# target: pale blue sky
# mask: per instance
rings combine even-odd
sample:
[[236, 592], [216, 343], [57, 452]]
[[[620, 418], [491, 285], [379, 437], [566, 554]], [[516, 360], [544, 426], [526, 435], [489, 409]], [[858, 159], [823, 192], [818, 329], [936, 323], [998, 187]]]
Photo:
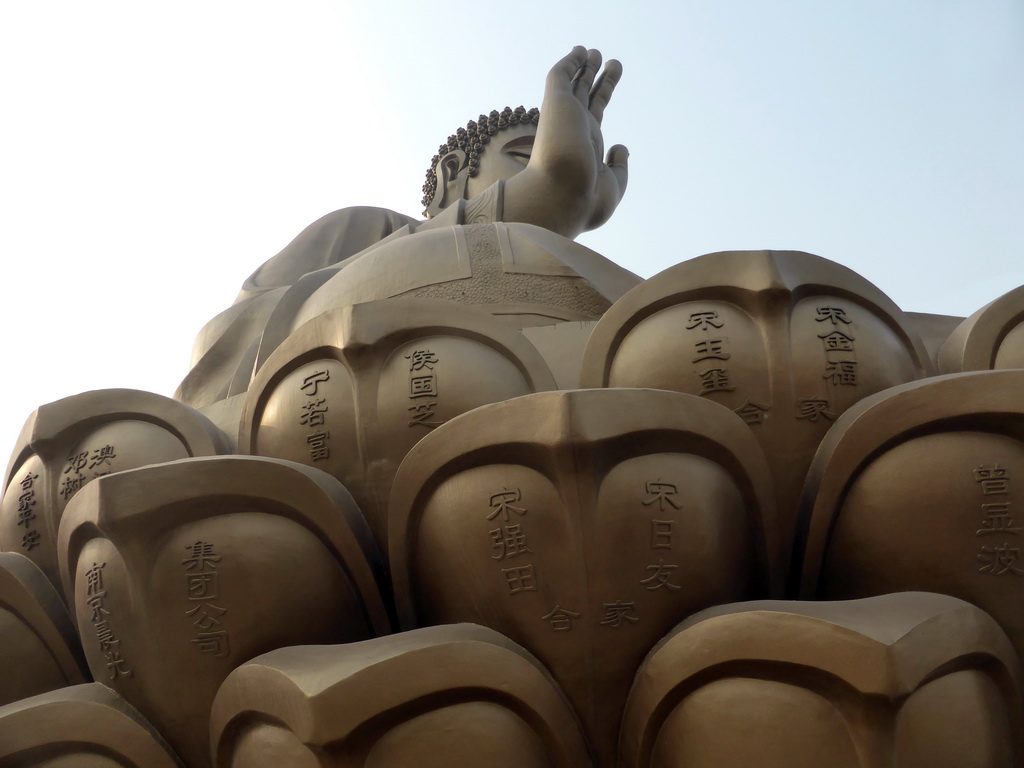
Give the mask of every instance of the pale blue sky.
[[605, 117], [605, 141], [630, 147], [630, 189], [611, 223], [580, 241], [645, 277], [691, 257], [717, 250], [765, 248], [808, 250], [859, 271], [908, 311], [966, 315], [1024, 281], [1024, 4], [1019, 0], [686, 0], [659, 2], [456, 4], [449, 11], [426, 3], [311, 0], [280, 2], [181, 0], [175, 3], [37, 1], [0, 7], [0, 82], [3, 96], [0, 241], [0, 340], [4, 348], [0, 449], [6, 456], [31, 409], [86, 389], [123, 386], [170, 394], [186, 371], [192, 338], [207, 320], [230, 303], [245, 276], [318, 216], [346, 205], [371, 204], [418, 215], [423, 171], [438, 144], [465, 121], [493, 108], [540, 105], [545, 71], [575, 44], [589, 45], [621, 60], [626, 72]]

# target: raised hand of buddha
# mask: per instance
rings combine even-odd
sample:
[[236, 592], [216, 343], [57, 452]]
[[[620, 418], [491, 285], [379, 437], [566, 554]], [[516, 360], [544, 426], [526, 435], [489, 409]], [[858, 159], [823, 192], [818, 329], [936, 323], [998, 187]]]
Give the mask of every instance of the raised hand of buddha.
[[605, 109], [621, 76], [622, 66], [617, 60], [609, 60], [598, 77], [602, 61], [601, 52], [577, 46], [549, 70], [535, 143], [527, 168], [506, 181], [504, 200], [504, 220], [533, 223], [572, 238], [584, 231], [596, 228], [608, 220], [620, 201], [626, 188], [628, 150], [622, 145], [613, 145], [605, 157], [601, 123]]

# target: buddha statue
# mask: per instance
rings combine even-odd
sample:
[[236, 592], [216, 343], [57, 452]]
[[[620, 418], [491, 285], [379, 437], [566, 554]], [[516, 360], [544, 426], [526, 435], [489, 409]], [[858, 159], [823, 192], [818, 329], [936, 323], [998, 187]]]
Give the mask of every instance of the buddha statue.
[[[1024, 625], [1017, 610], [1024, 587], [1014, 474], [1024, 465], [1021, 369], [932, 376], [939, 332], [924, 346], [913, 323], [879, 290], [842, 266], [799, 251], [723, 252], [691, 259], [645, 281], [573, 240], [611, 217], [627, 186], [627, 150], [604, 147], [601, 122], [622, 70], [580, 46], [550, 68], [540, 109], [506, 108], [469, 122], [442, 144], [425, 176], [422, 220], [377, 207], [345, 208], [316, 221], [247, 279], [235, 303], [203, 328], [176, 400], [122, 389], [85, 393], [41, 407], [29, 417], [9, 464], [0, 503], [0, 638], [9, 651], [0, 680], [0, 766], [250, 766], [708, 766], [787, 765], [1011, 767], [1024, 764]], [[939, 357], [956, 370], [1001, 366], [995, 346], [1016, 347], [1020, 289], [964, 322]]]
[[[577, 47], [553, 66], [547, 77], [542, 110], [518, 108], [484, 115], [453, 134], [432, 159], [424, 189], [425, 221], [380, 208], [357, 207], [338, 210], [313, 223], [247, 279], [233, 305], [212, 319], [196, 338], [191, 369], [174, 397], [198, 409], [246, 390], [253, 374], [280, 343], [304, 322], [332, 308], [399, 295], [441, 298], [481, 306], [521, 327], [570, 320], [596, 319], [612, 302], [639, 282], [639, 278], [571, 240], [581, 233], [598, 227], [610, 218], [626, 189], [628, 150], [617, 144], [604, 153], [601, 120], [623, 70], [615, 59], [603, 66], [600, 52]], [[474, 285], [454, 290], [436, 287], [465, 279]], [[486, 231], [453, 232], [452, 228], [479, 226], [493, 225]], [[500, 279], [481, 261], [498, 263]], [[414, 247], [400, 241], [417, 235]]]

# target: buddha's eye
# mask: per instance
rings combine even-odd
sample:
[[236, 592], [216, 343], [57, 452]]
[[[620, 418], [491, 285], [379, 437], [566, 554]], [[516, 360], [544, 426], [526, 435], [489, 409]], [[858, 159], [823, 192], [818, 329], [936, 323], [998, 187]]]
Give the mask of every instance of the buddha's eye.
[[532, 155], [535, 137], [532, 135], [528, 135], [515, 138], [506, 143], [502, 148], [503, 153], [521, 163], [527, 165]]

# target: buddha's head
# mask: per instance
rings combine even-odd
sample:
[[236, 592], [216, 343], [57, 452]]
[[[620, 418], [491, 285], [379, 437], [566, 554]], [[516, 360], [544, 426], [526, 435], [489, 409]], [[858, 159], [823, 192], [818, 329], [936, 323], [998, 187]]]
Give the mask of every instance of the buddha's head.
[[465, 128], [461, 128], [442, 145], [432, 160], [423, 187], [424, 214], [430, 218], [459, 199], [476, 197], [498, 180], [507, 180], [525, 168], [531, 156], [540, 111], [535, 108], [528, 110], [521, 106], [514, 109], [507, 107], [500, 112], [494, 111], [468, 123]]

